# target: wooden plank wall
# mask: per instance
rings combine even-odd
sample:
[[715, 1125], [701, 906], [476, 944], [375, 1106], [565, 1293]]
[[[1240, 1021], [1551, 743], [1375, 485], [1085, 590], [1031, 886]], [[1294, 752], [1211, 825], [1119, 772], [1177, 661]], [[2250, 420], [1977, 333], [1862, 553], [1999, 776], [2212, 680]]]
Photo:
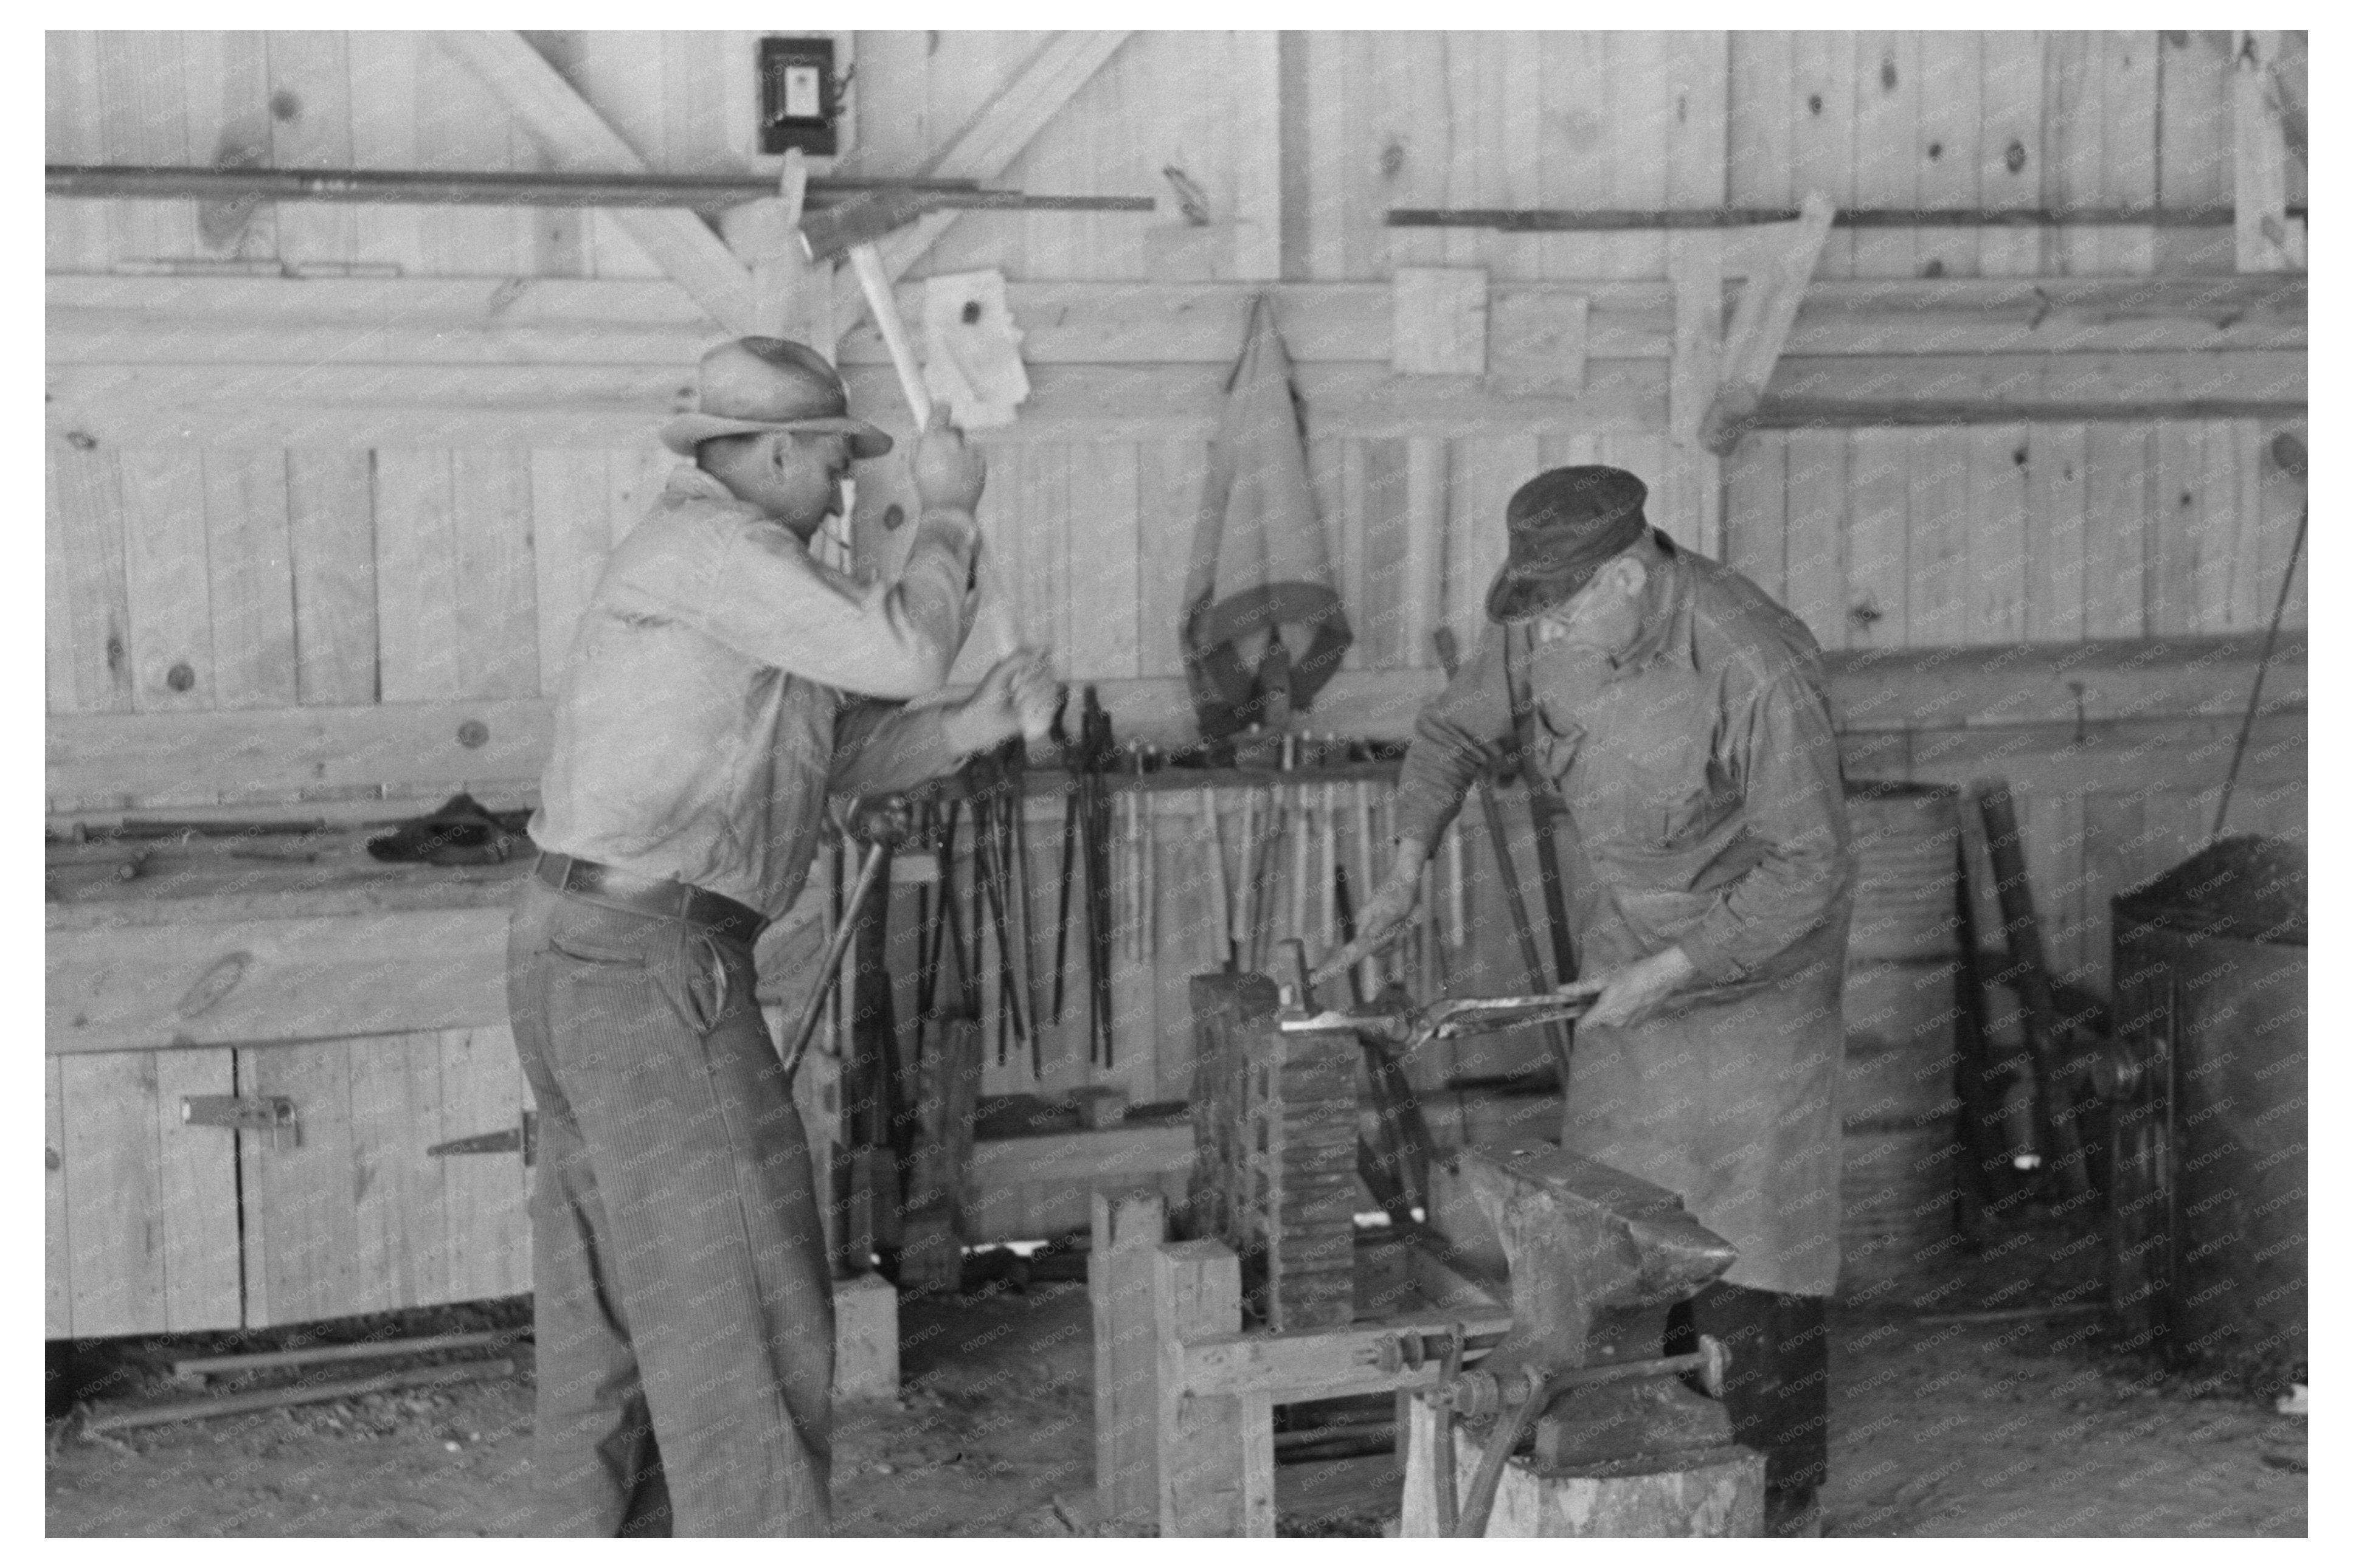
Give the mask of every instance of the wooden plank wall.
[[[1493, 282], [1667, 279], [1675, 247], [1662, 235], [1535, 236], [1385, 227], [1391, 205], [1786, 204], [1817, 188], [1845, 203], [2208, 203], [2228, 196], [2232, 129], [2224, 33], [1571, 33], [1137, 34], [1013, 163], [1003, 183], [1038, 190], [1159, 195], [1173, 166], [1208, 194], [1210, 237], [1156, 215], [972, 214], [953, 226], [917, 272], [996, 267], [1016, 280], [1281, 277], [1380, 282], [1400, 266], [1482, 267]], [[53, 713], [204, 711], [547, 694], [603, 554], [639, 513], [667, 459], [653, 447], [219, 449], [159, 442], [93, 448], [55, 439], [47, 455], [48, 706]], [[1754, 435], [1725, 467], [1725, 551], [1838, 647], [1917, 647], [2245, 630], [2269, 614], [2298, 501], [2262, 457], [2271, 430], [2250, 420]], [[477, 82], [422, 34], [48, 33], [46, 40], [50, 160], [525, 170], [545, 156]], [[1207, 446], [1193, 437], [997, 448], [987, 520], [1020, 589], [1016, 615], [1076, 679], [1176, 675], [1175, 603]], [[1596, 460], [1661, 473], [1664, 432], [1614, 430], [1536, 438], [1322, 437], [1308, 451], [1336, 569], [1359, 633], [1347, 662], [1365, 670], [1428, 668], [1435, 626], [1473, 632], [1510, 489], [1542, 465]], [[304, 275], [638, 278], [657, 270], [606, 216], [540, 210], [48, 202], [46, 258], [51, 272], [239, 268]], [[752, 152], [750, 33], [533, 34], [533, 41], [656, 169], [773, 169]], [[2021, 799], [2036, 868], [2065, 919], [2055, 946], [2071, 973], [2098, 980], [2106, 894], [2190, 847], [2209, 798], [2107, 779]], [[904, 173], [967, 121], [1043, 37], [1013, 31], [844, 34], [858, 66], [844, 172]], [[2229, 229], [1835, 231], [1822, 267], [1831, 278], [2227, 272]], [[2241, 822], [2300, 832], [2301, 794], [2288, 791]], [[169, 789], [84, 805], [149, 807], [207, 803]], [[1162, 845], [1184, 842], [1186, 803], [1166, 799]], [[1181, 1005], [1183, 965], [1161, 963], [1155, 994]], [[1691, 515], [1656, 519], [1689, 540]], [[377, 793], [342, 783], [309, 795]]]

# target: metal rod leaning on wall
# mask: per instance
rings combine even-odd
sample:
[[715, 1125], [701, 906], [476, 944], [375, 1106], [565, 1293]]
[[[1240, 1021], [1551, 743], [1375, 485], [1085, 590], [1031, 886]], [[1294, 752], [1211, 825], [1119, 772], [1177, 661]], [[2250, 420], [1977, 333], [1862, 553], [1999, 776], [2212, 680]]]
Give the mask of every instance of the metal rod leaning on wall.
[[1981, 816], [2010, 957], [2008, 978], [2022, 1003], [2029, 1049], [2033, 1061], [2048, 1163], [2065, 1196], [2083, 1197], [2091, 1185], [2075, 1116], [2076, 1075], [2060, 1055], [2063, 1042], [2038, 919], [2033, 906], [2020, 826], [2006, 779], [1994, 778], [1975, 782], [1968, 791]]
[[[1527, 987], [1532, 994], [1550, 991], [1519, 875], [1510, 847], [1507, 830], [1493, 781], [1482, 769], [1476, 784], [1523, 961]], [[1541, 1026], [1557, 1063], [1565, 1093], [1568, 1082], [1571, 1046], [1567, 1027], [1556, 1022]], [[1451, 681], [1459, 664], [1458, 649], [1451, 628], [1440, 627], [1432, 636], [1445, 675]]]
[[[2209, 841], [2221, 839], [2237, 779], [2260, 708], [2263, 685], [2274, 653], [2307, 534], [2308, 503], [2299, 510], [2298, 522], [2258, 662], [2248, 702], [2236, 740]], [[2269, 446], [2274, 463], [2300, 483], [2307, 481], [2308, 454], [2305, 443], [2292, 432], [2280, 432]]]

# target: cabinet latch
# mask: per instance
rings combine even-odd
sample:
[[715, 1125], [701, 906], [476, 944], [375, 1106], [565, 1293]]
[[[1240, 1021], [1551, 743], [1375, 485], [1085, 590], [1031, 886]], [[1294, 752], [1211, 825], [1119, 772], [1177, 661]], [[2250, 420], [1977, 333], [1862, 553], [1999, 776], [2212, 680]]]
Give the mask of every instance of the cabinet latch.
[[299, 1146], [299, 1125], [295, 1104], [288, 1096], [195, 1095], [182, 1098], [182, 1119], [185, 1125], [226, 1128], [237, 1131], [269, 1133], [272, 1149]]

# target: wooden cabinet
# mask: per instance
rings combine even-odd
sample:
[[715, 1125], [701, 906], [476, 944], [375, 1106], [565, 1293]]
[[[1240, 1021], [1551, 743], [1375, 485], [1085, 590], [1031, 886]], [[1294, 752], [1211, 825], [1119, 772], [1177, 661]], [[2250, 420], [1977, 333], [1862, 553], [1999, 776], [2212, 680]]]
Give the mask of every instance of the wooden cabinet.
[[[47, 1334], [72, 1338], [262, 1326], [519, 1293], [530, 1288], [528, 1179], [520, 1149], [433, 1156], [434, 1145], [521, 1127], [526, 1094], [507, 1029], [501, 1026], [249, 1047], [85, 1053], [47, 1062]], [[277, 1131], [192, 1123], [183, 1118], [188, 1097], [283, 1098], [293, 1105], [294, 1127]]]
[[521, 1149], [432, 1154], [438, 1144], [522, 1127], [525, 1091], [508, 1029], [499, 1026], [265, 1047], [237, 1053], [244, 1092], [290, 1099], [300, 1121], [299, 1138], [240, 1133], [246, 1321], [258, 1326], [512, 1294], [530, 1289], [528, 1178]]
[[234, 1054], [225, 1048], [117, 1052], [53, 1058], [47, 1061], [47, 1334], [74, 1337], [236, 1328], [241, 1321], [236, 1152], [229, 1131], [184, 1123], [183, 1097], [231, 1093]]

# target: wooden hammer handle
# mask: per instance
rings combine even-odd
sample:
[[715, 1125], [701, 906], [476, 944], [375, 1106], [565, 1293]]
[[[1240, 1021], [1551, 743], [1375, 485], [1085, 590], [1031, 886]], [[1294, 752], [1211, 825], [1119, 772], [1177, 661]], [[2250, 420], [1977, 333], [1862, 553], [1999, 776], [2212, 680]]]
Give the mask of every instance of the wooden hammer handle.
[[[923, 380], [906, 329], [876, 247], [867, 242], [848, 247], [848, 258], [889, 352], [918, 434], [930, 423], [934, 405]], [[1008, 591], [997, 571], [987, 539], [979, 543], [978, 571], [981, 594], [980, 624], [998, 646], [995, 651], [999, 658], [1021, 645], [1012, 620]]]
[[908, 333], [876, 247], [871, 242], [849, 247], [847, 255], [887, 347], [918, 431], [929, 424], [933, 403], [923, 384]]

